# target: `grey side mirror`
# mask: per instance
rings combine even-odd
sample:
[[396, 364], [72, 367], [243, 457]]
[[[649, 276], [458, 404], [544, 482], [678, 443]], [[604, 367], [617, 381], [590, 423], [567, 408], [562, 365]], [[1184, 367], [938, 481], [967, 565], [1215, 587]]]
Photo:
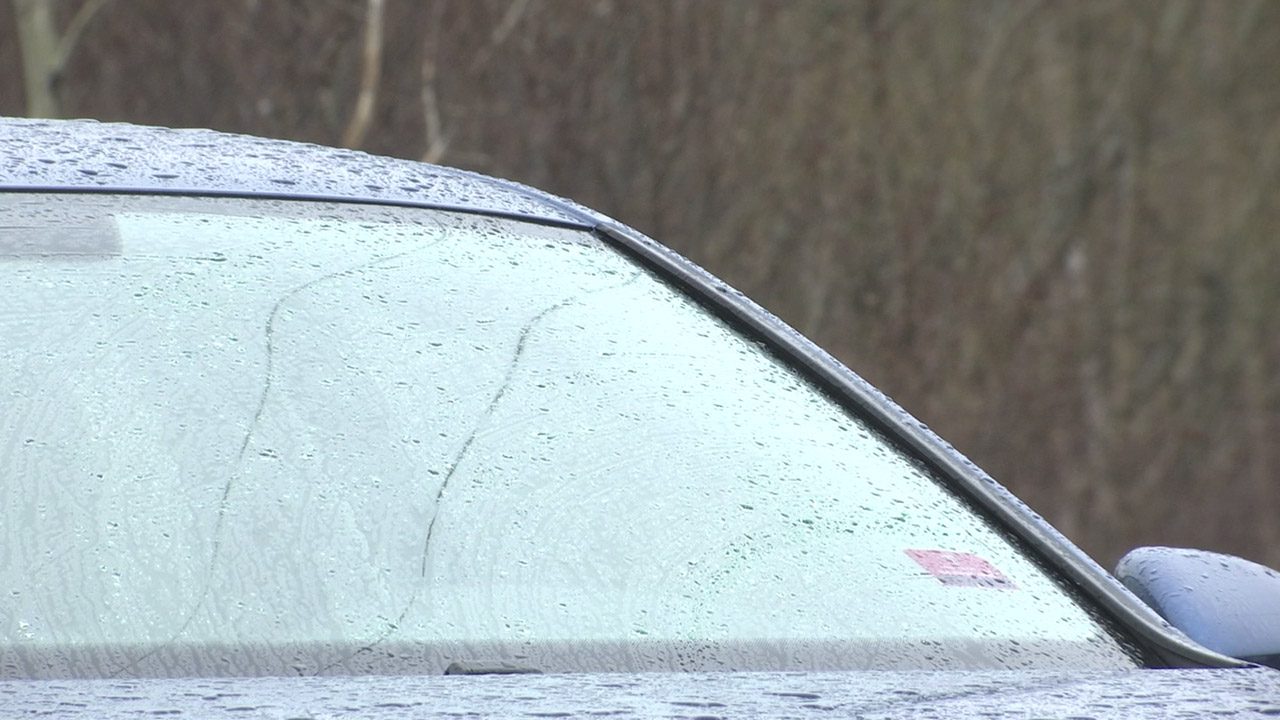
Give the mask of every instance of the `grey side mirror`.
[[1261, 565], [1233, 556], [1197, 550], [1159, 547], [1143, 547], [1131, 551], [1119, 561], [1115, 575], [1135, 594], [1169, 622], [1199, 644], [1225, 655], [1280, 668], [1280, 573]]

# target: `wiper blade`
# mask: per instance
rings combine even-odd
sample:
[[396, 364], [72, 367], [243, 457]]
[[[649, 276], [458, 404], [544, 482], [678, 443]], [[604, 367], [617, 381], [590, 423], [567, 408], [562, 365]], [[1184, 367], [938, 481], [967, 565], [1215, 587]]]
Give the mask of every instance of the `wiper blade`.
[[453, 661], [445, 670], [444, 675], [476, 675], [499, 674], [542, 674], [541, 670], [504, 661]]

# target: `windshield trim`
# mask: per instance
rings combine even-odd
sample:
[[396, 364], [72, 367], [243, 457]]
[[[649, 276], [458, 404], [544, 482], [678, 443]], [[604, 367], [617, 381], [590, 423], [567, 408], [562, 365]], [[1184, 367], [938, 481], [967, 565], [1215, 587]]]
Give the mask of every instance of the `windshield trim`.
[[156, 188], [117, 186], [88, 187], [53, 185], [10, 186], [0, 185], [0, 194], [76, 194], [132, 196], [225, 198], [230, 199], [292, 201], [422, 209], [510, 220], [548, 227], [593, 232], [599, 225], [599, 221], [563, 203], [551, 203], [547, 199], [529, 193], [530, 198], [552, 206], [566, 214], [572, 214], [576, 221], [512, 211], [488, 209], [473, 206], [403, 199], [370, 198], [338, 194], [322, 194], [287, 192], [215, 190], [192, 188]]

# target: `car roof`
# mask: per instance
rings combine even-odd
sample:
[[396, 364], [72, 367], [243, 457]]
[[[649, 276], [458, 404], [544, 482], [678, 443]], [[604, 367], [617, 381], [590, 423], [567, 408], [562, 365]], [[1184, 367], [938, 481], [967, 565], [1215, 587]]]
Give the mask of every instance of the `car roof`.
[[546, 223], [590, 227], [608, 219], [565, 200], [519, 184], [452, 168], [311, 144], [198, 129], [173, 129], [83, 120], [36, 120], [0, 117], [0, 190], [118, 191], [175, 194], [278, 196], [421, 206], [514, 217]]

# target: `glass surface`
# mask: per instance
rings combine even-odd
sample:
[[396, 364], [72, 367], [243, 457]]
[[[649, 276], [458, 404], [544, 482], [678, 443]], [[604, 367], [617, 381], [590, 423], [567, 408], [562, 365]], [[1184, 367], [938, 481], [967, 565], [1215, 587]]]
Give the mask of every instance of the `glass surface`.
[[506, 662], [552, 671], [1133, 666], [1131, 655], [1049, 576], [918, 466], [766, 351], [586, 232], [443, 212], [300, 202], [0, 194], [0, 572], [0, 675], [9, 677], [439, 672], [452, 661]]

